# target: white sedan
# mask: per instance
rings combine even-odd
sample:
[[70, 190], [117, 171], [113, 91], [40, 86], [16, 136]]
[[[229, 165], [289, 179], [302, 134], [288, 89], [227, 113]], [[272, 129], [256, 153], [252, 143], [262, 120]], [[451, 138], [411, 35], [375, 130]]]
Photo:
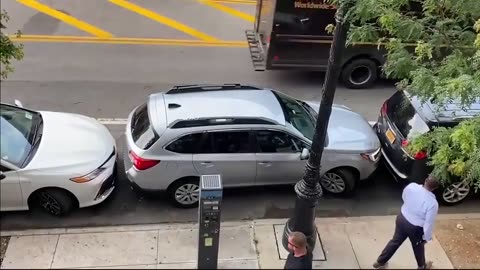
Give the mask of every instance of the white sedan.
[[116, 159], [117, 155], [115, 140], [106, 127], [93, 118], [77, 114], [43, 111], [35, 111], [23, 108], [18, 101], [17, 105], [0, 104], [1, 159], [0, 168], [1, 211], [7, 211], [28, 210], [35, 206], [40, 206], [49, 213], [56, 216], [66, 215], [73, 209], [77, 207], [86, 207], [98, 204], [105, 200], [112, 192], [115, 186]]

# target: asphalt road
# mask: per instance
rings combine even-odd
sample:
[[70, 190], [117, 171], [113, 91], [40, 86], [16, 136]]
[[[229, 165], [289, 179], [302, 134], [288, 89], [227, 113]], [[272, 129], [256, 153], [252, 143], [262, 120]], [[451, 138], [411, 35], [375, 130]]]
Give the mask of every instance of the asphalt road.
[[[125, 119], [132, 108], [145, 101], [149, 94], [167, 89], [173, 85], [187, 83], [245, 83], [274, 88], [302, 99], [320, 100], [323, 73], [279, 72], [254, 72], [243, 34], [244, 30], [252, 27], [251, 17], [254, 13], [254, 2], [247, 0], [200, 1], [185, 0], [140, 1], [106, 0], [42, 0], [2, 0], [2, 8], [9, 12], [11, 20], [7, 25], [9, 34], [21, 29], [23, 37], [15, 40], [25, 45], [25, 58], [15, 65], [16, 71], [1, 83], [1, 101], [7, 103], [19, 98], [27, 108], [78, 113], [98, 118]], [[137, 194], [131, 190], [121, 172], [121, 165], [117, 187], [112, 197], [99, 206], [78, 210], [68, 217], [60, 219], [51, 217], [38, 211], [2, 213], [0, 223], [2, 230], [37, 228], [195, 221], [196, 210], [181, 210], [174, 208], [159, 194]], [[353, 216], [393, 214], [399, 210], [401, 187], [381, 168], [378, 174], [371, 182], [362, 185], [354, 197], [344, 199], [324, 197], [318, 207], [318, 216]], [[287, 217], [292, 210], [295, 197], [292, 187], [272, 187], [226, 191], [222, 217], [226, 220]], [[368, 120], [375, 120], [382, 102], [394, 92], [393, 82], [381, 81], [373, 89], [353, 90], [338, 87], [335, 102], [346, 105], [359, 112]], [[478, 200], [471, 200], [457, 207], [441, 208], [442, 212], [479, 212]], [[108, 126], [121, 145], [123, 126], [120, 122]]]

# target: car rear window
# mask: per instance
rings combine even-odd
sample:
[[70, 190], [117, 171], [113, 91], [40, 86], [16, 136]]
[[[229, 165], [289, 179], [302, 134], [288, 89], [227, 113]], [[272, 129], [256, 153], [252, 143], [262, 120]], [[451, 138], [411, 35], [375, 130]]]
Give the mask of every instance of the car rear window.
[[411, 138], [425, 133], [431, 130], [429, 127], [416, 111], [407, 96], [403, 92], [399, 91], [388, 100], [387, 106], [387, 114], [391, 122], [393, 123], [404, 138]]
[[137, 108], [132, 118], [131, 129], [132, 138], [136, 145], [144, 150], [148, 149], [152, 145], [157, 141], [159, 137], [153, 128], [150, 121], [148, 114], [148, 108], [146, 103]]

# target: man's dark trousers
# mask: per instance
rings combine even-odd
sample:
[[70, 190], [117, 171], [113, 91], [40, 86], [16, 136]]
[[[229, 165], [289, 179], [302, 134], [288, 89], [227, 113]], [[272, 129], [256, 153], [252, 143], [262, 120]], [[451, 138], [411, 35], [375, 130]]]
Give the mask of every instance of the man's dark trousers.
[[384, 264], [389, 261], [394, 254], [397, 250], [408, 237], [413, 247], [414, 254], [419, 268], [425, 266], [425, 253], [423, 237], [423, 228], [418, 226], [413, 225], [407, 221], [403, 215], [399, 214], [396, 219], [396, 225], [394, 235], [380, 255], [377, 260], [378, 263]]

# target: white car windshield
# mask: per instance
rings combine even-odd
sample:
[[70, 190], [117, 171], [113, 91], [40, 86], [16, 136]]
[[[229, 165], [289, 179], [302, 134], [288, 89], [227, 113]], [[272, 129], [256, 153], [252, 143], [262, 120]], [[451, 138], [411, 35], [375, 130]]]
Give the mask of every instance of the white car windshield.
[[37, 141], [37, 135], [39, 127], [39, 121], [41, 121], [39, 114], [11, 106], [0, 105], [0, 129], [1, 133], [0, 140], [1, 141], [0, 150], [1, 159], [6, 161], [20, 168], [24, 167], [25, 163], [33, 149], [36, 141]]
[[286, 121], [289, 123], [305, 136], [305, 137], [313, 141], [313, 136], [314, 134], [317, 114], [309, 105], [302, 101], [294, 99], [288, 96], [282, 94], [278, 92], [274, 92], [281, 105], [284, 112]]

